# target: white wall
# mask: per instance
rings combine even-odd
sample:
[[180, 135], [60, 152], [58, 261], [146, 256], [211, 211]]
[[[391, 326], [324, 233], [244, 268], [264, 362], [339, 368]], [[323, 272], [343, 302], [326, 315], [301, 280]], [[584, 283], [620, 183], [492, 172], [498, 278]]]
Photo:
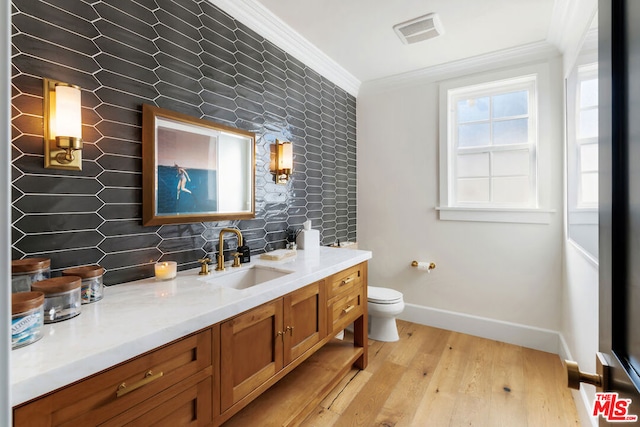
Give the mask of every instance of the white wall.
[[[577, 361], [582, 371], [589, 372], [596, 372], [595, 356], [598, 349], [598, 287], [599, 283], [597, 265], [576, 246], [572, 242], [567, 240], [565, 247], [565, 272], [563, 294], [561, 333], [564, 341], [561, 357]], [[574, 391], [575, 402], [583, 402], [578, 408], [584, 418], [589, 411], [595, 398], [595, 387], [582, 385], [580, 392]]]
[[[417, 78], [401, 85], [363, 84], [358, 99], [358, 236], [360, 248], [374, 251], [369, 270], [370, 285], [390, 287], [403, 292], [412, 320], [417, 320], [415, 313], [430, 313], [423, 323], [434, 324], [434, 317], [442, 315], [438, 325], [456, 330], [465, 328], [455, 324], [456, 317], [487, 325], [487, 329], [506, 324], [550, 332], [558, 349], [557, 335], [561, 322], [562, 274], [562, 182], [563, 139], [562, 134], [562, 69], [560, 57], [543, 60], [550, 65], [551, 81], [549, 110], [539, 112], [548, 116], [549, 168], [540, 171], [541, 179], [552, 183], [547, 207], [556, 211], [548, 225], [443, 221], [439, 220], [435, 208], [438, 204], [438, 80], [485, 71], [487, 66], [467, 67], [464, 71], [433, 77]], [[409, 267], [413, 259], [436, 262], [437, 268], [429, 274]], [[495, 68], [514, 68], [523, 65], [521, 60], [491, 64]], [[490, 330], [479, 332], [475, 334], [493, 337]]]

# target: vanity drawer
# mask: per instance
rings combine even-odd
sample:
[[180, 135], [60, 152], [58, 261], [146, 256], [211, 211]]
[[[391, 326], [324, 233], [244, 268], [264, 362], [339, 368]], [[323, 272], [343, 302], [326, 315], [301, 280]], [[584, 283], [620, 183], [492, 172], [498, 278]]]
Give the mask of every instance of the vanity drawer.
[[365, 264], [363, 263], [347, 269], [333, 275], [330, 282], [328, 298], [331, 298], [360, 286], [362, 284], [365, 272]]
[[328, 318], [328, 326], [331, 334], [336, 333], [342, 330], [348, 325], [354, 321], [363, 314], [363, 310], [364, 296], [361, 288], [358, 288], [335, 298], [329, 301]]
[[[14, 412], [14, 426], [37, 426], [86, 426], [102, 424], [116, 416], [122, 425], [133, 421], [159, 405], [158, 400], [164, 405], [178, 404], [172, 399], [188, 399], [188, 395], [210, 379], [212, 372], [212, 332], [210, 328], [194, 334], [135, 358], [95, 375], [58, 390], [46, 396], [16, 408]], [[199, 420], [204, 426], [211, 421], [211, 410], [207, 420]], [[210, 407], [210, 399], [206, 406]]]

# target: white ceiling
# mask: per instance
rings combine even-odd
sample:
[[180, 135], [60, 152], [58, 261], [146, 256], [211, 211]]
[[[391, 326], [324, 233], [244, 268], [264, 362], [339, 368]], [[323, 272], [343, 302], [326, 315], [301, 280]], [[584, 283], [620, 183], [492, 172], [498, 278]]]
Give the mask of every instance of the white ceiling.
[[[556, 0], [314, 0], [251, 0], [260, 4], [361, 82], [373, 80], [532, 43], [543, 42], [548, 39]], [[439, 14], [445, 33], [437, 38], [410, 45], [403, 44], [392, 29], [393, 25], [433, 12]]]

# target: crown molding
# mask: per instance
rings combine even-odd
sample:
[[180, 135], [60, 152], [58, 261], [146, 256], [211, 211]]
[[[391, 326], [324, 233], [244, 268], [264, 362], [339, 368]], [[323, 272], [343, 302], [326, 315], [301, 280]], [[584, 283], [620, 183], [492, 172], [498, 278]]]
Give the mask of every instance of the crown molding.
[[441, 80], [476, 72], [486, 71], [500, 67], [525, 63], [558, 56], [560, 53], [556, 47], [545, 41], [541, 41], [492, 52], [485, 54], [433, 66], [405, 73], [364, 82], [361, 91], [380, 91]]
[[358, 79], [289, 26], [256, 0], [208, 0], [213, 4], [282, 49], [355, 97], [358, 93], [361, 83]]
[[597, 0], [555, 0], [550, 24], [547, 35], [547, 41], [555, 46], [563, 53], [565, 53], [582, 38], [588, 29], [597, 12], [598, 7]]
[[568, 42], [566, 28], [578, 5], [577, 4], [579, 0], [555, 0], [550, 24], [547, 35], [547, 41], [557, 47], [560, 51], [564, 51]]

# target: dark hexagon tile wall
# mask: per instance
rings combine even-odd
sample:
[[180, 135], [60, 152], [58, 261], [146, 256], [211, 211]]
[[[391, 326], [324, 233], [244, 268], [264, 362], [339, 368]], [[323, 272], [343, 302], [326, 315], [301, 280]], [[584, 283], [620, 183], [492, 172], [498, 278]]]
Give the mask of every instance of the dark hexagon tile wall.
[[[230, 226], [240, 227], [254, 255], [284, 246], [287, 228], [298, 228], [309, 218], [321, 233], [323, 245], [356, 238], [356, 103], [354, 97], [205, 0], [67, 1], [14, 0], [12, 19], [12, 257], [49, 256], [55, 274], [66, 267], [98, 263], [106, 268], [105, 283], [116, 284], [153, 275], [153, 263], [159, 260], [178, 260], [181, 269], [197, 267], [196, 259], [216, 250], [219, 229]], [[256, 219], [249, 220], [146, 227], [141, 226], [141, 106], [144, 102], [257, 133], [256, 196]], [[42, 81], [43, 76], [82, 86], [84, 154], [83, 171], [75, 172], [43, 169]], [[269, 146], [277, 138], [294, 142], [294, 179], [285, 186], [274, 184], [269, 171]]]

